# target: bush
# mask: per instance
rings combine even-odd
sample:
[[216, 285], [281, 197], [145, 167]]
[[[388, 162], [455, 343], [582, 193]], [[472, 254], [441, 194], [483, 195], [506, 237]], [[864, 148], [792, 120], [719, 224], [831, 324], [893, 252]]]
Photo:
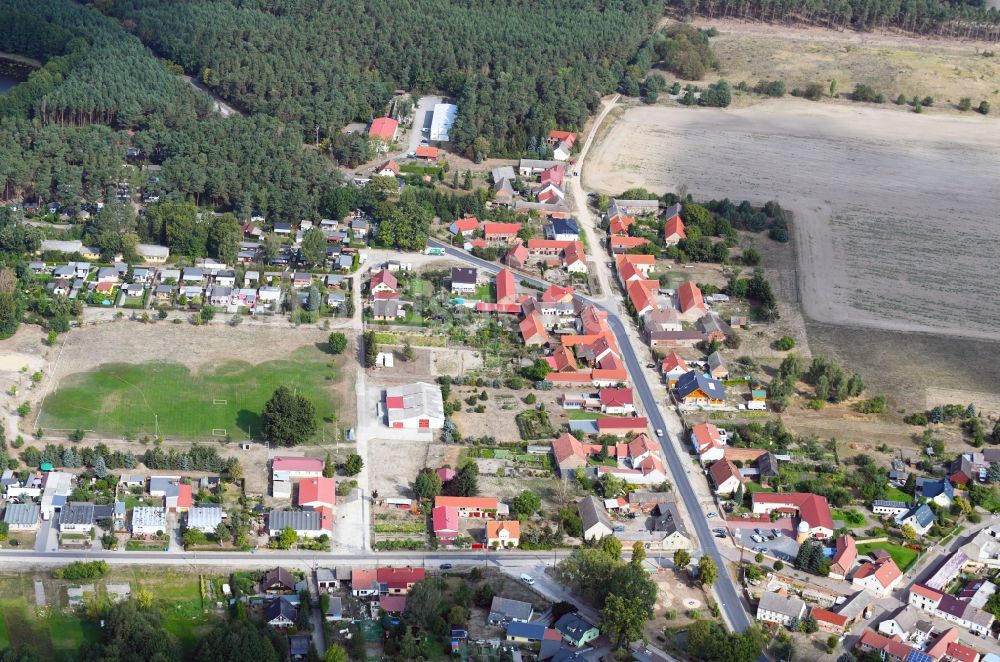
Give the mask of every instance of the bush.
[[851, 95], [851, 99], [854, 101], [867, 102], [882, 103], [884, 100], [882, 95], [869, 85], [859, 83], [855, 85], [854, 90]]
[[825, 86], [818, 83], [810, 83], [801, 94], [804, 98], [815, 101], [820, 99], [823, 97]]
[[774, 81], [762, 80], [761, 79], [753, 89], [755, 93], [773, 97], [783, 97], [786, 93], [786, 85], [784, 81], [778, 80]]
[[990, 104], [987, 100], [983, 100], [978, 107], [977, 111], [981, 114], [988, 115], [990, 111]]
[[928, 424], [928, 416], [923, 412], [915, 412], [904, 417], [904, 422], [911, 425], [924, 426]]
[[886, 405], [886, 397], [883, 395], [878, 395], [858, 404], [858, 411], [861, 413], [869, 413], [876, 414], [884, 412]]
[[732, 96], [730, 85], [723, 79], [714, 84], [709, 85], [708, 89], [703, 92], [700, 99], [700, 105], [711, 107], [727, 107], [730, 105]]
[[79, 580], [99, 578], [105, 576], [109, 570], [107, 563], [104, 561], [93, 561], [89, 562], [77, 561], [69, 564], [65, 567], [54, 571], [53, 576], [58, 579]]
[[790, 336], [783, 336], [775, 341], [774, 345], [775, 349], [782, 351], [788, 351], [794, 348], [796, 344], [794, 339]]
[[332, 354], [338, 355], [343, 353], [347, 347], [347, 338], [345, 334], [341, 332], [334, 332], [330, 334], [328, 341], [329, 348]]

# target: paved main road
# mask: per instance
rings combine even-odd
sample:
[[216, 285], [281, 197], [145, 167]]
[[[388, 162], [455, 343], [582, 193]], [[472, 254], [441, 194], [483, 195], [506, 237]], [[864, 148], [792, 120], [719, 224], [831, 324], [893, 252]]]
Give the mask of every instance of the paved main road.
[[[633, 384], [640, 396], [646, 415], [654, 429], [663, 430], [666, 436], [659, 439], [676, 487], [687, 508], [692, 525], [700, 542], [703, 552], [711, 557], [719, 569], [719, 579], [715, 585], [722, 612], [731, 628], [740, 632], [750, 627], [751, 622], [741, 600], [735, 583], [720, 552], [706, 519], [701, 516], [702, 510], [680, 456], [675, 449], [684, 445], [676, 445], [670, 437], [670, 433], [625, 327], [617, 311], [617, 306], [578, 295], [583, 302], [594, 305], [608, 313], [609, 324], [616, 337]], [[499, 265], [473, 256], [466, 252], [434, 239], [428, 239], [429, 245], [442, 248], [452, 257], [468, 262], [491, 273], [499, 272]], [[551, 284], [536, 277], [518, 273], [518, 278], [538, 287], [546, 288]]]

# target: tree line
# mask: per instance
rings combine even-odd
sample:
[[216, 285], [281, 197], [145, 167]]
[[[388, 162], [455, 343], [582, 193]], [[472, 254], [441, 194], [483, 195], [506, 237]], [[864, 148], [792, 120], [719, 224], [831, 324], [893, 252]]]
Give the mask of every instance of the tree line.
[[369, 120], [382, 114], [398, 88], [421, 94], [440, 92], [456, 99], [460, 113], [451, 134], [456, 149], [471, 156], [521, 155], [531, 137], [547, 134], [553, 128], [579, 128], [599, 104], [599, 96], [614, 91], [629, 60], [662, 12], [662, 4], [649, 0], [543, 0], [531, 3], [486, 2], [459, 3], [448, 0], [417, 0], [407, 3], [353, 2], [349, 0], [301, 0], [293, 5], [275, 0], [244, 2], [208, 1], [165, 4], [156, 0], [128, 0], [114, 3], [113, 14], [127, 23], [145, 43], [195, 76], [230, 103], [252, 113], [267, 113], [285, 122], [298, 124], [309, 138], [336, 135], [347, 122]]
[[714, 18], [733, 18], [788, 23], [805, 23], [829, 28], [868, 31], [876, 29], [897, 29], [912, 33], [1000, 41], [1000, 9], [988, 7], [984, 0], [811, 0], [671, 0], [668, 6], [673, 12], [683, 16], [698, 15]]

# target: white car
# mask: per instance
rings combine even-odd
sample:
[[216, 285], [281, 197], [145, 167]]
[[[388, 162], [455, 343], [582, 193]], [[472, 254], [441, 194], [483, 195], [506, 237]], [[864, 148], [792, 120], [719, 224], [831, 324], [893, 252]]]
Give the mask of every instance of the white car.
[[709, 519], [711, 519], [717, 517], [717, 513], [714, 511], [710, 512], [709, 512], [706, 517]]
[[663, 435], [663, 433], [662, 429], [656, 429], [656, 434], [658, 437], [662, 437]]
[[520, 577], [521, 581], [528, 585], [532, 585], [536, 582], [535, 581], [530, 575], [526, 574], [522, 574]]

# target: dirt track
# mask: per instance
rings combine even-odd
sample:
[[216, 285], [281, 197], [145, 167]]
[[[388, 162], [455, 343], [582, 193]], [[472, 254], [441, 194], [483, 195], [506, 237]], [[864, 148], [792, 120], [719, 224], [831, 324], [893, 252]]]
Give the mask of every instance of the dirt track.
[[585, 173], [585, 186], [611, 195], [635, 185], [661, 192], [684, 184], [695, 197], [746, 197], [759, 203], [774, 198], [795, 212], [802, 300], [806, 314], [817, 321], [905, 331], [921, 331], [993, 339], [1000, 338], [995, 322], [1000, 316], [1000, 301], [993, 295], [1000, 282], [993, 266], [1000, 227], [987, 221], [996, 215], [995, 177], [1000, 165], [1000, 135], [994, 122], [980, 117], [919, 116], [863, 106], [838, 106], [788, 99], [737, 110], [684, 109], [661, 106], [635, 107], [625, 112], [595, 149]]

